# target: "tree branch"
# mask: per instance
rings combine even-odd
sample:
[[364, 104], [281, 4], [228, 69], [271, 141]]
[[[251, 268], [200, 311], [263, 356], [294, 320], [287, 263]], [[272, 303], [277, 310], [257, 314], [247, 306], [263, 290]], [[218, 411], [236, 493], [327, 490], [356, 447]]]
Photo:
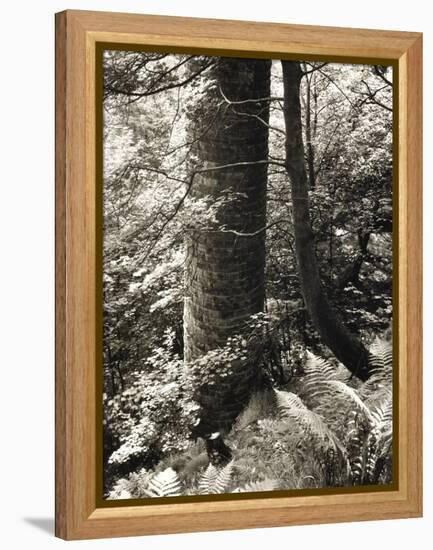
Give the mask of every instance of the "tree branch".
[[262, 98], [233, 101], [227, 98], [223, 92], [221, 88], [219, 88], [219, 91], [225, 102], [230, 105], [238, 105], [256, 103], [262, 102], [283, 101], [284, 99], [283, 97], [271, 96]]
[[148, 90], [144, 92], [131, 92], [110, 86], [106, 87], [108, 91], [114, 94], [120, 95], [124, 95], [128, 97], [132, 97], [134, 99], [129, 100], [128, 103], [133, 103], [144, 97], [148, 97], [159, 93], [165, 91], [181, 87], [189, 83], [213, 65], [216, 63], [212, 61], [185, 79], [179, 82], [160, 87], [156, 89], [152, 90]]
[[249, 232], [247, 233], [234, 230], [226, 229], [220, 229], [214, 232], [221, 233], [228, 233], [233, 234], [240, 237], [253, 237], [258, 235], [264, 232], [268, 229], [281, 223], [291, 223], [291, 220], [285, 218], [277, 220], [253, 232]]

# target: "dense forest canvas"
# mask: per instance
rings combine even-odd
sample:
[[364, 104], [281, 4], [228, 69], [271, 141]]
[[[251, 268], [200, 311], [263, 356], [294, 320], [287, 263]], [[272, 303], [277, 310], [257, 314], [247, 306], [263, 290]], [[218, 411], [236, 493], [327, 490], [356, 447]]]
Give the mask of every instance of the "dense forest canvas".
[[392, 348], [392, 240], [393, 78], [391, 66], [257, 59], [115, 50], [103, 52], [103, 404], [103, 447], [104, 499], [124, 499], [386, 485], [393, 481]]

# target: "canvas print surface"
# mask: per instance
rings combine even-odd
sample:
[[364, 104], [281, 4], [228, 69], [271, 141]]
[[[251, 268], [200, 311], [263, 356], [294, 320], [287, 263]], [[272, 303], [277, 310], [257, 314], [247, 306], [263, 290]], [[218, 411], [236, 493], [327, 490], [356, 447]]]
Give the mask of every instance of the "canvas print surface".
[[289, 61], [116, 50], [103, 51], [103, 429], [104, 499], [116, 500], [215, 494], [388, 485], [393, 481], [392, 301], [393, 77], [391, 67], [304, 61]]

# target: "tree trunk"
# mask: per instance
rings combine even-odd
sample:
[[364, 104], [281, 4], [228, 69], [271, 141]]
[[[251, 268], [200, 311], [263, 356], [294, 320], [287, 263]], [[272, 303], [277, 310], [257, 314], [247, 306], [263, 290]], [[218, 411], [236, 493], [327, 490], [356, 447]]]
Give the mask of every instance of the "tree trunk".
[[[246, 323], [252, 314], [263, 311], [264, 295], [265, 240], [269, 102], [249, 101], [270, 96], [270, 61], [220, 58], [216, 66], [209, 71], [209, 84], [196, 105], [192, 118], [191, 136], [195, 141], [191, 153], [196, 162], [196, 173], [190, 192], [192, 199], [208, 198], [211, 204], [225, 196], [228, 198], [217, 213], [217, 226], [194, 231], [187, 238], [186, 295], [184, 310], [184, 356], [186, 365], [213, 349], [225, 346], [228, 338], [243, 332]], [[199, 435], [228, 428], [247, 402], [258, 379], [258, 364], [250, 358], [245, 361], [238, 360], [232, 367], [234, 372], [210, 391], [204, 386], [197, 389], [197, 399], [202, 407], [202, 417], [199, 426]]]
[[284, 92], [284, 114], [286, 130], [286, 167], [291, 185], [296, 253], [301, 287], [306, 307], [313, 322], [323, 341], [340, 361], [355, 375], [362, 380], [366, 380], [369, 376], [368, 361], [368, 353], [361, 341], [349, 332], [330, 305], [321, 281], [314, 249], [314, 237], [311, 224], [307, 178], [304, 157], [304, 148], [302, 138], [302, 130], [300, 96], [300, 84], [303, 73], [298, 62], [282, 61]]
[[306, 127], [305, 131], [306, 135], [307, 155], [308, 173], [308, 177], [309, 185], [310, 189], [314, 189], [316, 184], [315, 179], [315, 171], [314, 154], [314, 150], [312, 142], [312, 128], [311, 113], [312, 109], [311, 104], [311, 97], [312, 77], [311, 75], [307, 82], [306, 91], [306, 106], [305, 104], [306, 112], [305, 123]]

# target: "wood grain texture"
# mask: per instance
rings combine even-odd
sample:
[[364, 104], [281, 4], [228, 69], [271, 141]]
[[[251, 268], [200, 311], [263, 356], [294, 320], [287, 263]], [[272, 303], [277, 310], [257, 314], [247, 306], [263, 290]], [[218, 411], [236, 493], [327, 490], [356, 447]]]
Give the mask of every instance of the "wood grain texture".
[[66, 205], [65, 188], [66, 178], [65, 173], [66, 163], [66, 50], [66, 17], [60, 13], [56, 18], [56, 65], [55, 69], [56, 105], [56, 119], [55, 130], [56, 134], [55, 155], [56, 160], [55, 173], [56, 184], [55, 197], [55, 267], [56, 271], [55, 328], [56, 348], [55, 352], [56, 380], [55, 394], [56, 406], [55, 433], [56, 431], [55, 449], [56, 461], [55, 465], [56, 471], [56, 505], [55, 512], [57, 533], [65, 533], [65, 523], [66, 517], [64, 503], [66, 496], [66, 489], [65, 485], [66, 477], [65, 451], [67, 443], [65, 435], [66, 371], [66, 310], [65, 306], [66, 286]]
[[94, 510], [95, 494], [94, 486], [95, 470], [95, 302], [95, 190], [94, 179], [87, 177], [95, 170], [87, 164], [93, 155], [86, 148], [91, 134], [91, 113], [94, 109], [91, 92], [86, 89], [89, 73], [86, 67], [86, 32], [78, 25], [72, 24], [68, 16], [64, 13], [57, 15], [57, 60], [56, 125], [59, 144], [57, 151], [57, 204], [59, 205], [57, 243], [57, 308], [58, 337], [56, 345], [56, 386], [57, 390], [56, 417], [56, 460], [57, 464], [56, 535], [65, 538], [78, 529]]
[[[422, 127], [421, 123], [422, 63], [422, 41], [419, 33], [300, 26], [79, 11], [67, 11], [56, 15], [56, 535], [65, 539], [74, 539], [215, 530], [420, 516], [422, 512], [421, 358], [422, 336], [421, 306], [422, 278], [421, 238], [422, 224]], [[224, 50], [257, 56], [272, 55], [324, 57], [344, 60], [387, 60], [398, 64], [399, 91], [398, 194], [398, 275], [399, 363], [399, 469], [398, 490], [337, 495], [250, 499], [179, 504], [101, 508], [96, 507], [95, 459], [96, 408], [95, 397], [96, 258], [95, 113], [95, 42], [112, 42], [137, 45]]]
[[290, 54], [300, 54], [336, 56], [379, 57], [395, 59], [401, 56], [419, 36], [417, 33], [407, 33], [392, 31], [380, 31], [332, 27], [232, 21], [228, 20], [206, 19], [82, 11], [67, 11], [87, 32], [98, 33], [99, 41], [112, 41], [109, 36], [115, 34], [117, 42], [157, 44], [168, 46], [180, 46], [240, 50], [256, 52], [286, 52]]
[[406, 288], [400, 287], [401, 300], [406, 300], [407, 333], [406, 338], [407, 351], [406, 360], [406, 379], [402, 385], [406, 387], [408, 399], [407, 409], [401, 412], [407, 417], [408, 433], [406, 449], [408, 478], [408, 501], [419, 507], [420, 515], [422, 511], [422, 36], [415, 43], [406, 53], [402, 62], [406, 64], [406, 104], [401, 106], [401, 111], [406, 111], [407, 131], [401, 138], [406, 149], [406, 176], [400, 184], [406, 188], [407, 212], [406, 222], [407, 240], [400, 245], [406, 248], [407, 271]]

